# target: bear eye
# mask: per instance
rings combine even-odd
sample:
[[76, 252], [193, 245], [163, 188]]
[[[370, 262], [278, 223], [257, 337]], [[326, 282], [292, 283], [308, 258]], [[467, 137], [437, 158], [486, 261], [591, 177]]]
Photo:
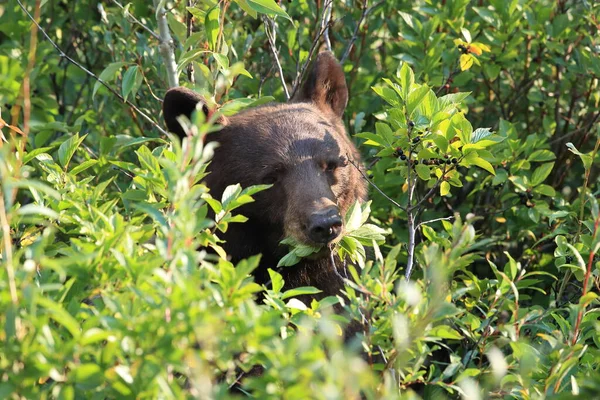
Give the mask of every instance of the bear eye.
[[261, 181], [262, 184], [274, 184], [277, 180], [278, 178], [276, 173], [270, 173], [263, 177]]
[[338, 167], [338, 163], [335, 161], [330, 161], [326, 164], [325, 171], [330, 172], [331, 172], [335, 171]]

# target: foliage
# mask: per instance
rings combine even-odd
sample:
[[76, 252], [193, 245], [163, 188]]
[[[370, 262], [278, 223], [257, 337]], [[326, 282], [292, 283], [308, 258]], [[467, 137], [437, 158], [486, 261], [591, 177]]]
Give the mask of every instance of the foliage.
[[[599, 251], [600, 44], [598, 40], [600, 3], [581, 1], [393, 1], [290, 1], [259, 0], [164, 2], [180, 80], [202, 92], [225, 115], [287, 95], [282, 84], [293, 94], [322, 41], [343, 61], [350, 93], [345, 123], [361, 149], [371, 187], [370, 202], [356, 205], [345, 217], [346, 233], [335, 250], [347, 262], [345, 295], [305, 304], [298, 296], [319, 292], [307, 286], [286, 291], [277, 267], [286, 268], [316, 250], [288, 241], [292, 252], [270, 271], [271, 283], [263, 288], [252, 280], [260, 255], [234, 265], [225, 259], [220, 236], [232, 224], [246, 221], [236, 210], [266, 186], [246, 188], [234, 184], [217, 200], [201, 182], [214, 148], [201, 139], [219, 129], [200, 117], [185, 126], [196, 133], [183, 141], [162, 135], [159, 114], [168, 74], [160, 54], [157, 15], [151, 3], [137, 0], [125, 5], [118, 2], [29, 2], [26, 8], [64, 54], [60, 53], [32, 23], [18, 3], [0, 4], [0, 342], [0, 398], [156, 398], [251, 396], [269, 398], [569, 398], [576, 394], [592, 396], [600, 392]], [[361, 326], [361, 334], [345, 343], [340, 333], [349, 322]], [[94, 74], [125, 99], [126, 103], [70, 59]]]

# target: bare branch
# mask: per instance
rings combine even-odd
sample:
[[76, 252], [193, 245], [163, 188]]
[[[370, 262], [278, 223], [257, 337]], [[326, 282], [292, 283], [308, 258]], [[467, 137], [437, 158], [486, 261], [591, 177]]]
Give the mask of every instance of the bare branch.
[[271, 50], [273, 54], [274, 60], [276, 64], [280, 78], [284, 91], [286, 97], [286, 101], [290, 99], [290, 96], [279, 59], [279, 55], [276, 46], [276, 29], [274, 20], [266, 16], [263, 16], [263, 22], [265, 29], [265, 33], [268, 39]]
[[355, 28], [353, 35], [349, 41], [346, 49], [344, 53], [340, 59], [340, 63], [343, 64], [348, 57], [358, 36], [359, 31], [362, 24], [365, 19], [368, 15], [370, 13], [376, 8], [385, 3], [385, 0], [382, 0], [370, 7], [368, 7], [368, 0], [364, 0], [362, 9], [363, 11], [359, 20]]
[[349, 154], [347, 154], [347, 157], [349, 161], [359, 172], [363, 178], [364, 179], [372, 186], [383, 196], [394, 205], [400, 209], [406, 212], [406, 208], [395, 201], [386, 194], [376, 185], [371, 181], [368, 177], [355, 162], [351, 159]]
[[161, 0], [153, 0], [153, 3], [156, 8], [156, 15], [160, 37], [159, 51], [163, 59], [166, 69], [169, 88], [171, 88], [179, 86], [179, 81], [177, 73], [177, 67], [174, 52], [174, 43], [170, 33], [167, 18], [167, 13], [162, 4]]
[[[186, 18], [186, 39], [189, 39], [192, 33], [193, 25], [193, 16], [191, 12], [187, 11]], [[190, 62], [187, 67], [187, 72], [189, 82], [195, 85], [194, 68], [193, 62]], [[187, 6], [190, 7], [192, 6], [192, 0], [187, 0]]]
[[[328, 25], [321, 22], [319, 31], [315, 37], [312, 44], [307, 57], [304, 63], [297, 73], [296, 77], [294, 81], [291, 97], [292, 98], [294, 97], [302, 82], [304, 78], [307, 68], [311, 61], [315, 51], [317, 49], [320, 39], [323, 35], [328, 27]], [[329, 0], [325, 3], [321, 17], [322, 22], [325, 18], [327, 13], [327, 9], [331, 7], [333, 3], [333, 0]], [[325, 29], [322, 27], [325, 26]]]
[[104, 86], [105, 87], [118, 98], [130, 107], [143, 118], [157, 129], [161, 134], [167, 135], [167, 132], [156, 122], [132, 103], [128, 100], [126, 100], [114, 89], [103, 80], [87, 69], [69, 56], [55, 43], [27, 10], [22, 3], [21, 0], [16, 0], [20, 7], [33, 22], [44, 36], [57, 51], [61, 57], [65, 59], [74, 65]]
[[420, 223], [416, 225], [415, 230], [418, 230], [422, 225], [440, 221], [449, 220], [451, 220], [455, 218], [454, 216], [452, 216], [448, 217], [438, 218], [426, 221], [420, 222]]
[[133, 14], [131, 14], [129, 10], [125, 8], [122, 4], [115, 0], [111, 1], [125, 12], [124, 13], [125, 17], [129, 17], [132, 21], [141, 27], [148, 33], [157, 40], [159, 41], [161, 40], [159, 35], [158, 35], [144, 24], [137, 19]]
[[333, 1], [329, 1], [325, 6], [323, 13], [323, 17], [321, 20], [321, 29], [323, 32], [323, 36], [326, 47], [328, 51], [332, 51], [332, 48], [329, 36], [329, 26], [331, 18], [332, 11], [333, 5]]

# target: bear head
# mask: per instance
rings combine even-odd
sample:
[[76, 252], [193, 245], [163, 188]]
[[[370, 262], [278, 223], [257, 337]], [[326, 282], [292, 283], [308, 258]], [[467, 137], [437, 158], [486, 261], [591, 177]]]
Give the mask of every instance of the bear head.
[[[366, 199], [366, 185], [359, 172], [352, 164], [360, 165], [360, 155], [345, 131], [342, 116], [348, 100], [348, 92], [342, 67], [330, 52], [321, 52], [315, 61], [306, 82], [291, 101], [285, 104], [269, 104], [245, 110], [229, 118], [221, 117], [217, 122], [223, 126], [221, 130], [206, 137], [219, 143], [208, 169], [209, 175], [204, 179], [213, 197], [219, 198], [228, 185], [239, 183], [244, 187], [260, 184], [273, 184], [271, 188], [255, 195], [255, 202], [243, 206], [239, 212], [250, 219], [244, 224], [231, 224], [224, 238], [227, 243], [223, 246], [234, 262], [255, 254], [262, 253], [261, 266], [275, 268], [279, 259], [288, 252], [279, 242], [289, 236], [301, 243], [316, 245], [330, 244], [340, 237], [343, 230], [343, 217], [353, 202]], [[168, 129], [182, 137], [186, 134], [176, 119], [182, 114], [188, 117], [197, 109], [210, 116], [206, 101], [198, 94], [188, 89], [180, 87], [168, 91], [163, 102], [163, 112]]]

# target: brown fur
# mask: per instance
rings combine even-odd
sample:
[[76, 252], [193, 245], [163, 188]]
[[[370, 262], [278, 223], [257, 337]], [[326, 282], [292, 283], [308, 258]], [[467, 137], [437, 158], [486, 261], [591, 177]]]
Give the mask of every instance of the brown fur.
[[[228, 185], [239, 183], [244, 187], [265, 183], [274, 183], [272, 188], [255, 195], [255, 202], [241, 208], [240, 213], [248, 217], [249, 221], [242, 224], [231, 224], [224, 237], [226, 250], [234, 262], [258, 253], [262, 253], [261, 265], [255, 273], [256, 282], [266, 283], [269, 278], [266, 268], [274, 268], [288, 250], [278, 243], [288, 235], [303, 243], [313, 243], [306, 232], [311, 217], [325, 209], [337, 209], [342, 216], [357, 199], [364, 200], [366, 196], [366, 186], [359, 173], [346, 159], [359, 160], [359, 153], [347, 135], [341, 119], [348, 97], [343, 71], [331, 53], [320, 53], [306, 83], [292, 103], [270, 104], [243, 111], [223, 121], [224, 126], [219, 132], [209, 135], [207, 139], [220, 142], [205, 181], [213, 197], [218, 199]], [[301, 286], [315, 286], [324, 292], [316, 298], [338, 294], [343, 284], [333, 268], [327, 254], [323, 253], [311, 259], [305, 259], [298, 265], [280, 269], [286, 283], [286, 289]], [[189, 116], [190, 107], [199, 102], [206, 104], [200, 97], [187, 89], [177, 88], [166, 93], [164, 108], [165, 119], [170, 130], [183, 135], [180, 125], [172, 123], [182, 113]]]

